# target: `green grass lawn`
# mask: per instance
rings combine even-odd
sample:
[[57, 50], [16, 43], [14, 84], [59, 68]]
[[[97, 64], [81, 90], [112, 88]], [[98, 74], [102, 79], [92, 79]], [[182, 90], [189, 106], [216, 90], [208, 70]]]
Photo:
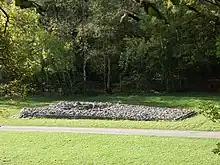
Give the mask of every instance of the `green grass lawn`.
[[21, 165], [36, 165], [40, 164], [45, 165], [56, 165], [63, 164], [61, 165], [80, 164], [124, 164], [147, 164], [152, 165], [156, 164], [165, 165], [217, 165], [220, 161], [220, 156], [215, 155], [211, 152], [218, 140], [214, 139], [177, 138], [157, 137], [134, 136], [116, 135], [99, 135], [83, 134], [61, 133], [34, 133], [6, 132], [0, 132], [0, 164]]
[[4, 117], [0, 117], [0, 125], [25, 125], [34, 126], [32, 125], [41, 126], [59, 126], [82, 127], [95, 127], [118, 128], [134, 128], [157, 129], [166, 129], [191, 130], [195, 130], [220, 131], [220, 124], [211, 122], [210, 120], [206, 118], [202, 115], [198, 115], [192, 118], [187, 119], [182, 121], [130, 121], [122, 120], [118, 121], [108, 120], [78, 120], [56, 119], [20, 119], [14, 118], [11, 116], [18, 114], [21, 108], [28, 106], [41, 106], [53, 102], [63, 100], [71, 100], [94, 101], [101, 101], [116, 102], [120, 101], [124, 103], [131, 104], [139, 104], [152, 106], [169, 107], [176, 107], [194, 109], [198, 109], [200, 103], [205, 103], [209, 102], [220, 106], [220, 95], [211, 93], [183, 93], [179, 94], [173, 94], [165, 95], [161, 94], [153, 95], [152, 94], [139, 96], [133, 95], [134, 96], [120, 95], [113, 95], [111, 96], [107, 95], [92, 97], [74, 97], [70, 98], [38, 97], [29, 97], [24, 100], [10, 100], [0, 99], [0, 113], [2, 112]]

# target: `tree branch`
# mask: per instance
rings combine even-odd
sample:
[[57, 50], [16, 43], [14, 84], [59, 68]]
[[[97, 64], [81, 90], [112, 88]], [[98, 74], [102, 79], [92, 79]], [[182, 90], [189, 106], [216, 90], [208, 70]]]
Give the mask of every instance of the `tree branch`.
[[128, 17], [130, 17], [137, 21], [138, 21], [142, 20], [137, 16], [132, 13], [128, 12], [130, 13], [127, 13]]
[[169, 24], [167, 20], [163, 15], [156, 5], [155, 3], [151, 2], [150, 2], [147, 0], [135, 0], [135, 2], [140, 4], [141, 6], [142, 7], [143, 7], [145, 12], [148, 14], [149, 14], [149, 9], [150, 7], [157, 13], [159, 18], [165, 20], [165, 23], [168, 24]]
[[189, 5], [186, 5], [186, 6], [189, 10], [193, 11], [199, 15], [201, 17], [210, 20], [208, 21], [213, 21], [218, 24], [220, 24], [219, 19], [219, 17], [215, 16], [214, 18], [216, 19], [211, 18], [206, 15], [202, 13], [194, 7]]
[[5, 10], [0, 6], [0, 8], [1, 12], [5, 15], [6, 19], [5, 25], [4, 28], [4, 35], [6, 33], [9, 21], [9, 16]]
[[194, 7], [186, 4], [186, 6], [189, 10], [193, 11], [199, 15], [203, 17], [204, 17], [206, 16], [201, 13]]
[[138, 22], [139, 21], [141, 20], [137, 15], [128, 11], [125, 13], [124, 14], [121, 18], [120, 20], [120, 24], [125, 18], [126, 17], [130, 17]]
[[203, 0], [203, 2], [205, 2], [215, 6], [220, 7], [220, 2], [216, 1], [208, 0]]

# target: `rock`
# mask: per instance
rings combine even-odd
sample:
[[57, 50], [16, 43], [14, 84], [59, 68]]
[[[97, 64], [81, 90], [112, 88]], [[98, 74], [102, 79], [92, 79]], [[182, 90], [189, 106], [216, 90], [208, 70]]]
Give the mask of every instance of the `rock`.
[[194, 116], [197, 112], [189, 110], [176, 108], [169, 108], [151, 107], [140, 105], [136, 105], [118, 104], [94, 102], [57, 102], [59, 103], [50, 104], [49, 106], [32, 108], [23, 108], [20, 113], [19, 118], [28, 118], [32, 117], [41, 118], [61, 118], [78, 119], [82, 118], [89, 119], [98, 119], [131, 120], [142, 120], [146, 121], [151, 120], [182, 120], [186, 118]]

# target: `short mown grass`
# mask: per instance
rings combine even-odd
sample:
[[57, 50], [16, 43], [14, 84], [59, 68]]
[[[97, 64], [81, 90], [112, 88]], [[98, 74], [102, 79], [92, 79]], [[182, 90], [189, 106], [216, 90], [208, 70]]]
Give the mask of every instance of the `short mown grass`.
[[127, 164], [138, 164], [136, 165], [145, 164], [154, 165], [158, 164], [163, 165], [217, 165], [220, 161], [220, 157], [212, 153], [212, 150], [215, 146], [218, 140], [214, 139], [175, 138], [161, 137], [130, 136], [120, 135], [99, 135], [83, 134], [61, 133], [44, 133], [22, 132], [24, 133], [16, 132], [0, 132], [0, 164], [21, 165], [36, 165], [40, 164], [45, 165], [56, 165], [63, 164], [61, 165], [80, 164], [96, 164], [100, 165], [105, 164], [120, 164], [118, 165]]
[[197, 130], [216, 131], [220, 131], [220, 123], [214, 123], [202, 115], [200, 114], [194, 117], [181, 121], [133, 121], [121, 120], [117, 121], [111, 120], [79, 120], [57, 119], [19, 119], [12, 116], [18, 114], [21, 108], [31, 106], [42, 106], [54, 102], [64, 100], [96, 101], [109, 102], [119, 102], [130, 104], [138, 104], [151, 106], [168, 107], [177, 107], [182, 108], [193, 109], [198, 110], [200, 104], [207, 103], [211, 103], [216, 105], [220, 105], [220, 95], [215, 93], [177, 93], [173, 94], [159, 94], [137, 95], [104, 95], [93, 97], [86, 97], [78, 96], [66, 98], [42, 97], [28, 97], [22, 100], [8, 100], [1, 98], [0, 101], [0, 111], [3, 115], [0, 118], [0, 125], [12, 125], [45, 126], [59, 126], [82, 127], [95, 127], [118, 128], [133, 128], [156, 129], [167, 129], [190, 130]]

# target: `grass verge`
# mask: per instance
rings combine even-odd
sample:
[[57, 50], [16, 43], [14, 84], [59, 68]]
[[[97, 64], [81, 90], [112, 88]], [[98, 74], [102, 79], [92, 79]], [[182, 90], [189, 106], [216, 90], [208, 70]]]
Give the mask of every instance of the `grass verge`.
[[180, 93], [182, 94], [156, 95], [145, 95], [141, 96], [135, 95], [136, 96], [118, 95], [107, 96], [85, 97], [59, 98], [47, 97], [29, 97], [24, 100], [10, 100], [0, 99], [0, 111], [2, 111], [5, 117], [0, 117], [0, 125], [18, 125], [22, 126], [26, 125], [31, 126], [59, 126], [82, 127], [95, 127], [118, 128], [131, 128], [154, 129], [166, 129], [189, 130], [197, 130], [216, 131], [220, 131], [220, 124], [211, 122], [210, 120], [206, 118], [202, 115], [198, 115], [192, 118], [187, 119], [182, 121], [130, 121], [122, 120], [118, 121], [108, 120], [78, 120], [56, 119], [20, 119], [14, 118], [11, 116], [18, 114], [21, 108], [28, 106], [41, 106], [53, 102], [63, 100], [75, 100], [88, 101], [117, 102], [119, 101], [123, 103], [132, 104], [139, 104], [151, 106], [170, 107], [174, 107], [194, 109], [198, 109], [199, 104], [209, 102], [213, 104], [220, 105], [220, 95], [216, 94], [208, 93]]
[[53, 165], [61, 164], [65, 165], [70, 164], [146, 164], [177, 165], [175, 164], [182, 165], [192, 164], [217, 165], [220, 161], [220, 157], [212, 153], [211, 151], [217, 142], [217, 139], [205, 139], [183, 138], [152, 137], [136, 136], [112, 135], [100, 135], [82, 134], [60, 133], [35, 133], [1, 132], [0, 137], [0, 164], [23, 165], [49, 164]]

